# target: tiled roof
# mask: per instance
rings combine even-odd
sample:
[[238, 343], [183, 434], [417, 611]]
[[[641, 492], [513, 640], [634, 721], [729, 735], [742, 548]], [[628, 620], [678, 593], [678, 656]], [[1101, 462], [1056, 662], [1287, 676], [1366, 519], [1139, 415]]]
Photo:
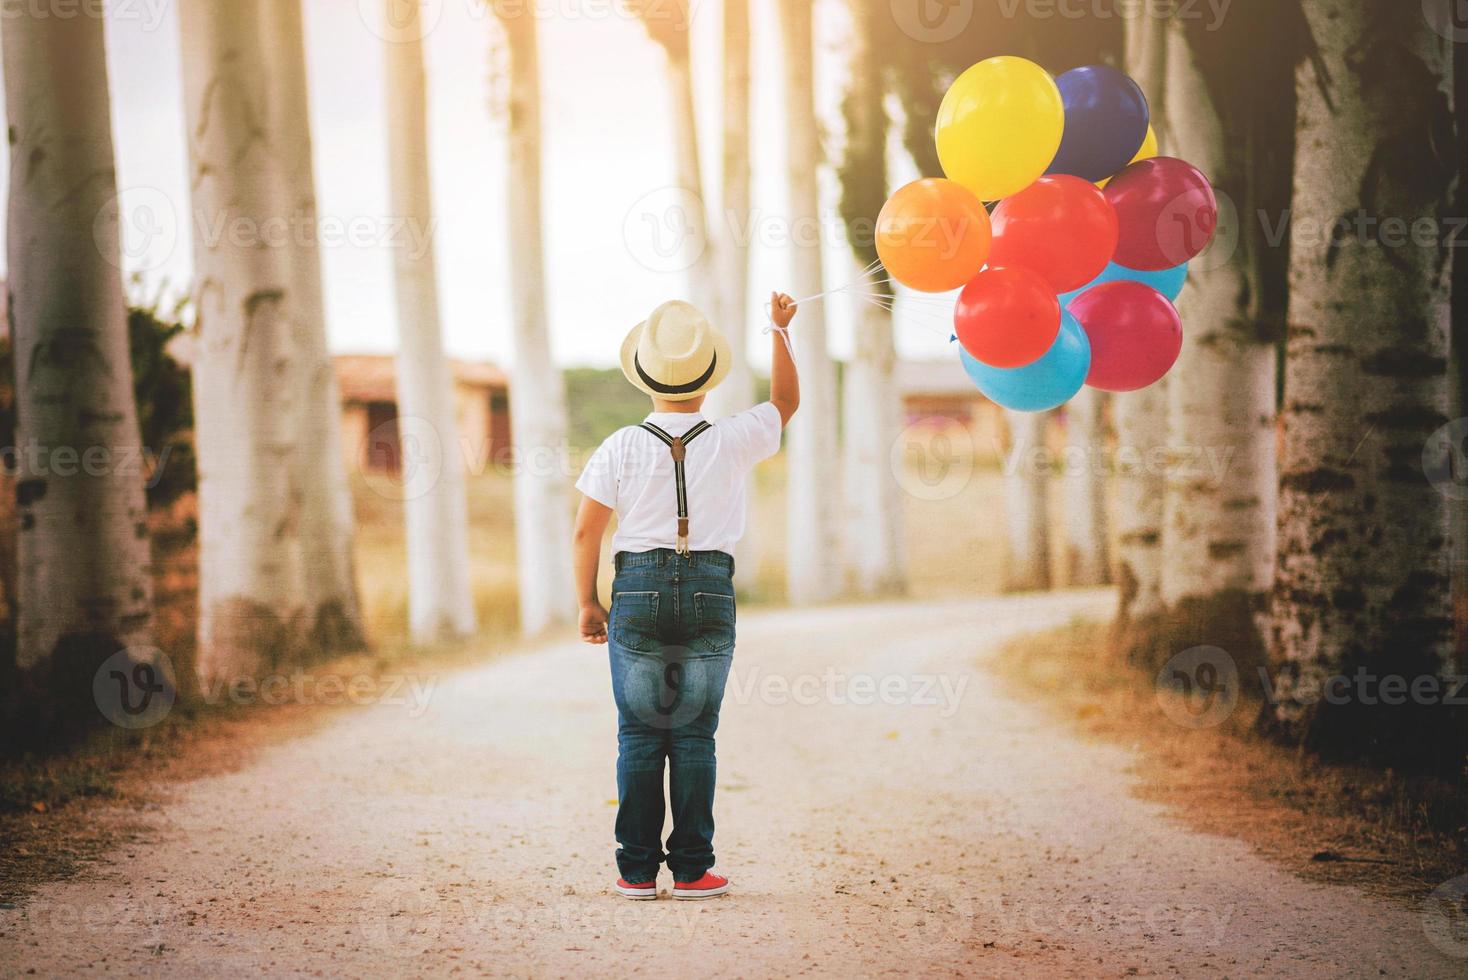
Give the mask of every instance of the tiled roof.
[[[342, 401], [394, 401], [396, 397], [395, 359], [391, 354], [350, 354], [333, 357]], [[485, 389], [508, 388], [508, 378], [498, 366], [488, 363], [451, 360], [450, 366], [455, 382], [462, 386]]]

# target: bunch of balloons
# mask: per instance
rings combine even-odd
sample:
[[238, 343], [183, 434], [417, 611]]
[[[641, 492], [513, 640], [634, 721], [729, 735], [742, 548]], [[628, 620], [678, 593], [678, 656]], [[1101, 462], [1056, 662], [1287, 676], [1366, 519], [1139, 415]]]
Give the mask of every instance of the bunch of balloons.
[[1188, 263], [1206, 248], [1218, 225], [1218, 205], [1207, 177], [1183, 160], [1161, 156], [1144, 94], [1131, 78], [1108, 66], [1082, 67], [1055, 78], [1030, 60], [1005, 56], [979, 62], [957, 78], [940, 105], [936, 130], [937, 152], [947, 179], [921, 179], [894, 192], [877, 219], [877, 251], [891, 278], [915, 290], [934, 293], [960, 289], [953, 320], [965, 370], [987, 397], [1006, 408], [1041, 412], [1068, 402], [1085, 383], [1104, 391], [1129, 392], [1152, 385], [1169, 371], [1181, 351], [1182, 326], [1174, 304], [1187, 278]]

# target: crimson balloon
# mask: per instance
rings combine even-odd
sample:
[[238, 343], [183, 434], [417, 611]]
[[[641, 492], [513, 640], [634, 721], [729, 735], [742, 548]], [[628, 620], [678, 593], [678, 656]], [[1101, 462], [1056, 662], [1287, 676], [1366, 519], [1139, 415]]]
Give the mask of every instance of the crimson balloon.
[[1109, 183], [1103, 194], [1114, 209], [1120, 224], [1120, 235], [1114, 261], [1127, 268], [1151, 272], [1167, 270], [1191, 261], [1207, 247], [1218, 227], [1219, 209], [1213, 189], [1205, 175], [1195, 167], [1177, 158], [1156, 157], [1132, 164]]
[[1040, 178], [1028, 188], [1002, 201], [992, 215], [993, 239], [989, 260], [991, 267], [1025, 267], [1042, 274], [1056, 294], [1073, 291], [1093, 281], [1106, 269], [1116, 250], [1119, 233], [1118, 217], [1102, 191], [1089, 181], [1070, 175], [1054, 175]]
[[1116, 281], [1090, 289], [1072, 301], [1068, 310], [1082, 326], [1091, 342], [1092, 360], [1086, 383], [1094, 388], [1115, 392], [1135, 391], [1155, 383], [1170, 370], [1180, 354], [1182, 342], [1182, 326], [1177, 310], [1165, 296], [1150, 286], [1133, 281]]
[[1019, 368], [1039, 360], [1052, 346], [1061, 328], [1061, 308], [1054, 289], [1037, 273], [1025, 268], [990, 268], [980, 272], [962, 290], [955, 309], [955, 332], [964, 349], [977, 360], [994, 368]]

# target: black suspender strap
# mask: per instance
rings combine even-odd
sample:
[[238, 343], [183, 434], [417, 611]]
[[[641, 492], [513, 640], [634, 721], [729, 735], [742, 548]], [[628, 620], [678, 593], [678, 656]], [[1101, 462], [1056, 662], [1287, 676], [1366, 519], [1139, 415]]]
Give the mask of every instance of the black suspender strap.
[[712, 426], [702, 419], [681, 436], [675, 437], [650, 422], [641, 423], [640, 427], [652, 434], [669, 447], [674, 463], [674, 468], [678, 523], [675, 550], [680, 554], [689, 555], [689, 522], [685, 468], [686, 448], [688, 444]]

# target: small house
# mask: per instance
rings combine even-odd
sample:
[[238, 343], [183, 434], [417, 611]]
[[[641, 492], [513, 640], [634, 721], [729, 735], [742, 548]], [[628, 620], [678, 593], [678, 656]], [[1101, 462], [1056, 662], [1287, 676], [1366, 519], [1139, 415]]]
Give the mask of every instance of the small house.
[[[388, 354], [353, 354], [334, 357], [341, 402], [343, 447], [349, 467], [380, 473], [397, 473], [403, 454], [399, 440], [395, 356]], [[511, 446], [510, 412], [507, 375], [498, 367], [489, 363], [452, 360], [450, 366], [456, 409], [458, 436], [466, 468], [472, 474], [484, 473], [491, 467], [505, 465]]]

